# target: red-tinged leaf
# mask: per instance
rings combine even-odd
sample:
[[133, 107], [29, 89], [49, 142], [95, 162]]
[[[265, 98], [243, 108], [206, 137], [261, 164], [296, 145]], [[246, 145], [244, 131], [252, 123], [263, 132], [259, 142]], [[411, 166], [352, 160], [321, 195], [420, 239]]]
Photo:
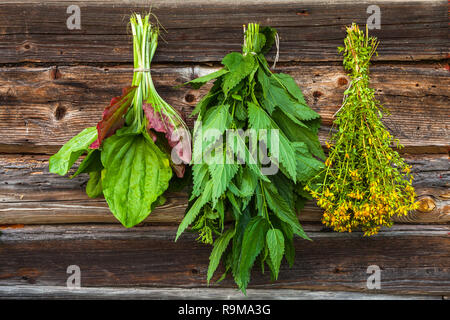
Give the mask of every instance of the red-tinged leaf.
[[98, 134], [98, 138], [91, 144], [90, 148], [95, 149], [99, 148], [103, 140], [108, 137], [114, 134], [116, 130], [120, 128], [124, 125], [124, 121], [123, 116], [127, 111], [132, 102], [136, 88], [137, 87], [127, 87], [122, 90], [122, 96], [115, 97], [111, 99], [110, 105], [104, 109], [102, 116], [102, 120], [98, 122], [97, 127]]
[[[172, 159], [177, 164], [181, 162], [188, 163], [191, 161], [191, 150], [189, 134], [176, 119], [171, 119], [165, 114], [156, 111], [150, 103], [144, 103], [143, 108], [145, 115], [148, 120], [148, 131], [151, 132], [150, 128], [158, 132], [164, 133], [168, 143], [172, 150]], [[157, 139], [152, 135], [153, 140]]]

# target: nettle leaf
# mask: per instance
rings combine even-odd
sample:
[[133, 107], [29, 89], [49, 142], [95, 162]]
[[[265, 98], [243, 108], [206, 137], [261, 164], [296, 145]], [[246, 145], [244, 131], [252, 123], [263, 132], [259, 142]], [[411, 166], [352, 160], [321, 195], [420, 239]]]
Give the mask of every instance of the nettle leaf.
[[278, 73], [271, 75], [276, 78], [277, 78], [290, 94], [300, 103], [304, 105], [307, 105], [302, 92], [298, 86], [296, 82], [290, 75], [282, 73]]
[[317, 132], [309, 128], [301, 127], [297, 125], [287, 116], [282, 112], [277, 110], [273, 112], [272, 117], [276, 124], [281, 128], [283, 132], [290, 141], [302, 142], [306, 144], [310, 152], [315, 156], [321, 159], [325, 159], [326, 158], [317, 135]]
[[91, 198], [95, 198], [101, 195], [102, 195], [103, 192], [101, 180], [101, 175], [102, 175], [101, 171], [90, 171], [89, 174], [90, 178], [86, 186], [86, 191], [87, 195]]
[[193, 175], [193, 188], [191, 194], [190, 201], [199, 196], [203, 191], [207, 182], [210, 178], [209, 172], [208, 170], [208, 166], [205, 162], [200, 164], [194, 164], [192, 169]]
[[167, 155], [160, 151], [153, 141], [140, 135], [131, 135], [119, 136], [115, 135], [105, 140], [101, 157], [104, 168], [102, 176], [102, 183], [104, 196], [114, 216], [126, 227], [131, 227], [141, 222], [148, 216], [151, 211], [152, 205], [167, 188], [172, 175], [172, 171]]
[[265, 182], [264, 192], [267, 202], [270, 208], [273, 212], [280, 220], [285, 222], [289, 224], [293, 230], [294, 233], [301, 237], [305, 239], [310, 240], [303, 230], [294, 211], [284, 199], [278, 194]]
[[213, 276], [219, 264], [220, 260], [228, 245], [230, 241], [233, 237], [235, 233], [235, 228], [231, 228], [226, 231], [218, 238], [214, 241], [214, 247], [212, 251], [209, 259], [210, 261], [207, 273], [207, 280], [208, 284]]
[[260, 30], [260, 33], [264, 34], [265, 38], [265, 43], [261, 50], [261, 53], [264, 54], [268, 53], [272, 47], [274, 45], [277, 32], [278, 31], [274, 28], [267, 26]]
[[80, 133], [71, 139], [54, 155], [50, 157], [49, 162], [49, 172], [61, 175], [65, 175], [69, 170], [75, 162], [83, 153], [87, 151], [89, 147], [97, 138], [97, 131], [95, 127], [89, 127], [80, 132]]
[[237, 172], [239, 167], [237, 163], [226, 163], [226, 155], [224, 150], [221, 150], [221, 163], [213, 163], [208, 166], [211, 177], [213, 183], [211, 200], [212, 199], [212, 207], [214, 208], [218, 199], [226, 190], [231, 180]]
[[228, 129], [231, 123], [231, 116], [229, 113], [229, 105], [222, 105], [220, 106], [216, 106], [209, 109], [202, 118], [202, 125], [201, 130], [203, 145], [203, 150], [204, 154], [217, 140], [221, 138], [223, 139], [223, 135], [226, 129]]
[[255, 64], [255, 58], [250, 54], [245, 56], [241, 54], [236, 52], [232, 52], [224, 57], [221, 63], [226, 66], [230, 72], [223, 77], [222, 88], [225, 95], [226, 95], [238, 84], [254, 70]]
[[[273, 151], [271, 143], [270, 132], [269, 130], [278, 129], [280, 128], [277, 125], [264, 110], [260, 107], [250, 102], [248, 103], [249, 121], [250, 125], [253, 129], [260, 130], [267, 130], [267, 137], [265, 142], [271, 152]], [[278, 145], [279, 155], [279, 162], [286, 170], [287, 174], [291, 177], [293, 181], [296, 181], [296, 166], [295, 151], [289, 140], [288, 140], [281, 129], [278, 132], [279, 141]]]
[[255, 150], [250, 150], [247, 146], [244, 138], [242, 132], [235, 130], [237, 131], [229, 131], [226, 138], [227, 146], [232, 154], [230, 157], [236, 157], [235, 161], [239, 162], [241, 164], [245, 163], [256, 176], [265, 181], [269, 181], [267, 177], [262, 173], [260, 167], [258, 166], [256, 150], [257, 142], [257, 137], [249, 137], [249, 140], [253, 138], [252, 147]]
[[296, 160], [297, 158], [297, 181], [307, 181], [315, 176], [324, 168], [324, 164], [320, 161], [313, 157], [311, 153], [310, 153], [306, 144], [302, 142], [296, 142], [292, 144], [294, 145], [295, 151], [297, 155]]
[[190, 84], [193, 88], [198, 89], [205, 84], [210, 81], [214, 79], [216, 79], [228, 73], [229, 71], [228, 69], [223, 68], [219, 70], [208, 74], [185, 83], [186, 84]]
[[189, 225], [193, 223], [195, 219], [198, 215], [203, 207], [211, 199], [212, 179], [206, 183], [204, 191], [195, 201], [193, 205], [192, 205], [182, 221], [179, 226], [177, 232], [175, 242]]
[[272, 263], [273, 267], [273, 271], [275, 274], [275, 279], [279, 278], [278, 277], [279, 270], [284, 253], [284, 235], [280, 230], [276, 229], [268, 229], [266, 236], [266, 240], [267, 246], [269, 250], [270, 259]]
[[253, 265], [256, 258], [264, 247], [265, 241], [265, 235], [267, 231], [268, 227], [267, 220], [260, 216], [256, 216], [251, 219], [246, 227], [243, 237], [242, 241], [242, 245], [240, 257], [239, 261], [238, 276], [239, 282], [238, 284], [244, 293], [250, 279], [250, 271]]
[[[305, 126], [301, 121], [306, 121], [319, 118], [319, 114], [307, 106], [306, 102], [300, 102], [296, 96], [292, 96], [282, 85], [281, 80], [274, 73], [270, 76], [266, 75], [264, 71], [260, 70], [258, 73], [258, 80], [262, 86], [265, 99], [264, 102], [264, 106], [268, 107], [268, 111], [272, 113], [275, 106], [285, 113], [289, 117], [300, 126]], [[287, 82], [285, 75], [280, 78], [289, 84], [292, 91], [298, 95], [292, 87], [296, 82], [292, 79], [294, 84]], [[301, 90], [297, 88], [301, 95]]]

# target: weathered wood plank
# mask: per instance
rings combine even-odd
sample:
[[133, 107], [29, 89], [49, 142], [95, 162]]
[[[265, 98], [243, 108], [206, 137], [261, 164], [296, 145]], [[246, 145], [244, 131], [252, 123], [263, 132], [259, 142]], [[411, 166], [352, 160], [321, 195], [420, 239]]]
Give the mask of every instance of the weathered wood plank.
[[[354, 22], [365, 24], [368, 17], [367, 9], [368, 5], [378, 5], [381, 10], [381, 29], [371, 32], [381, 40], [379, 60], [401, 60], [444, 59], [448, 57], [447, 26], [447, 0], [413, 1], [387, 1], [377, 0], [353, 2], [343, 1], [310, 0], [300, 2], [291, 0], [258, 2], [252, 1], [207, 1], [170, 1], [158, 0], [152, 2], [152, 9], [168, 32], [163, 35], [166, 42], [161, 41], [155, 60], [160, 62], [175, 61], [220, 61], [225, 54], [231, 51], [240, 50], [242, 42], [242, 25], [254, 21], [276, 27], [281, 35], [280, 61], [341, 61], [336, 49], [341, 44], [345, 35], [344, 27]], [[41, 1], [3, 1], [0, 7], [0, 63], [37, 62], [131, 62], [132, 56], [129, 32], [127, 28], [128, 16], [132, 11], [148, 11], [148, 3], [136, 0], [124, 2], [118, 0], [102, 3], [87, 1], [77, 2], [81, 9], [81, 30], [68, 30], [66, 21], [69, 16], [66, 11], [71, 2]]]
[[[48, 172], [48, 156], [38, 155], [0, 155], [0, 224], [33, 224], [66, 223], [106, 223], [117, 222], [110, 212], [104, 199], [91, 199], [86, 196], [84, 190], [88, 175], [81, 175], [71, 180]], [[449, 192], [450, 178], [450, 163], [447, 155], [407, 155], [406, 160], [413, 166], [412, 171], [415, 176], [414, 185], [421, 201], [421, 207], [407, 216], [395, 218], [397, 222], [414, 223], [450, 223], [450, 196]], [[188, 198], [186, 193], [173, 193], [168, 195], [166, 204], [156, 209], [145, 222], [166, 224], [179, 223], [184, 215]], [[313, 221], [320, 221], [322, 212], [313, 202], [309, 202], [299, 216], [302, 222]]]
[[98, 300], [109, 299], [132, 300], [174, 300], [262, 300], [442, 300], [442, 296], [414, 295], [398, 295], [336, 291], [320, 291], [285, 289], [251, 289], [247, 290], [247, 296], [235, 289], [229, 288], [142, 288], [89, 288], [69, 289], [66, 287], [58, 286], [16, 285], [14, 286], [0, 286], [0, 299], [81, 299]]
[[[79, 66], [80, 67], [12, 68], [0, 69], [0, 152], [52, 153], [73, 136], [87, 126], [95, 125], [101, 117], [102, 110], [113, 96], [120, 94], [121, 88], [130, 84], [132, 75], [131, 68], [122, 66], [101, 68], [97, 67]], [[449, 148], [450, 102], [450, 74], [442, 64], [407, 65], [377, 64], [372, 69], [372, 85], [377, 91], [377, 98], [393, 113], [384, 120], [386, 125], [400, 140], [406, 147], [407, 152], [423, 153], [434, 152], [447, 152]], [[289, 73], [294, 77], [303, 91], [310, 106], [323, 116], [323, 124], [320, 134], [322, 142], [327, 138], [335, 111], [341, 106], [343, 93], [347, 87], [349, 80], [341, 66], [286, 65], [277, 67], [276, 71]], [[197, 90], [187, 87], [175, 89], [174, 86], [217, 69], [216, 67], [158, 65], [153, 68], [153, 75], [158, 91], [164, 98], [184, 115], [188, 115], [210, 86]], [[193, 119], [188, 117], [188, 124], [192, 127]]]
[[[69, 265], [78, 265], [81, 269], [82, 287], [134, 287], [138, 288], [161, 287], [178, 287], [183, 288], [206, 287], [205, 281], [210, 247], [194, 242], [195, 234], [185, 234], [177, 243], [173, 243], [176, 227], [160, 227], [156, 226], [127, 229], [117, 226], [27, 226], [29, 227], [2, 230], [0, 241], [0, 286], [19, 285], [64, 286], [68, 277], [66, 270]], [[376, 264], [381, 268], [381, 288], [376, 293], [393, 294], [448, 295], [450, 291], [450, 281], [448, 277], [450, 270], [450, 239], [448, 226], [396, 226], [371, 238], [362, 237], [361, 233], [343, 234], [322, 232], [320, 226], [306, 225], [305, 229], [314, 241], [295, 240], [296, 261], [290, 270], [284, 262], [277, 283], [271, 283], [267, 273], [263, 275], [257, 270], [253, 273], [250, 289], [291, 289], [337, 291], [357, 291], [365, 293], [375, 292], [366, 288], [367, 266]], [[219, 287], [234, 287], [233, 281], [228, 277]]]

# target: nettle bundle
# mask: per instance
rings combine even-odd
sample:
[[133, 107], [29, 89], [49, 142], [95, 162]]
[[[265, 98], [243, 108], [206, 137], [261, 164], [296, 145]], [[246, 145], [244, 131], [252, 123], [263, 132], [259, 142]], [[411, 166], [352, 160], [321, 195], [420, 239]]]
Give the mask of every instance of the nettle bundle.
[[344, 55], [344, 68], [350, 72], [351, 84], [345, 92], [345, 99], [334, 123], [338, 131], [333, 134], [328, 157], [325, 162], [326, 167], [321, 174], [319, 179], [314, 179], [308, 188], [320, 207], [325, 209], [322, 222], [336, 231], [349, 232], [360, 226], [365, 235], [372, 235], [378, 232], [381, 226], [391, 226], [393, 215], [404, 215], [416, 208], [414, 188], [412, 186], [413, 177], [410, 173], [410, 168], [391, 146], [402, 147], [386, 129], [381, 120], [383, 113], [388, 113], [374, 97], [375, 91], [369, 87], [369, 63], [378, 45], [376, 38], [367, 35], [354, 24], [348, 28], [344, 47], [338, 48]]
[[[126, 227], [131, 227], [143, 221], [155, 207], [166, 202], [163, 194], [168, 188], [174, 172], [178, 178], [183, 178], [185, 171], [185, 164], [191, 161], [191, 145], [189, 132], [185, 123], [178, 113], [159, 96], [155, 89], [150, 72], [150, 63], [156, 50], [159, 30], [149, 22], [150, 14], [143, 17], [135, 13], [130, 20], [133, 35], [134, 71], [132, 86], [124, 89], [122, 96], [113, 98], [109, 106], [105, 108], [101, 121], [94, 127], [87, 128], [69, 141], [49, 160], [49, 172], [65, 175], [80, 156], [88, 153], [72, 177], [88, 172], [90, 177], [86, 187], [87, 196], [97, 197], [103, 194], [114, 216]], [[179, 185], [179, 181], [173, 181], [173, 185]]]
[[[276, 30], [269, 27], [260, 29], [258, 24], [250, 23], [246, 32], [242, 53], [232, 52], [222, 59], [223, 69], [189, 82], [193, 87], [198, 88], [215, 78], [214, 85], [198, 104], [192, 114], [199, 114], [194, 129], [193, 174], [193, 188], [190, 199], [190, 207], [177, 232], [177, 238], [190, 225], [198, 232], [200, 241], [215, 245], [211, 254], [207, 277], [209, 283], [222, 258], [226, 270], [222, 280], [230, 271], [240, 289], [245, 292], [254, 262], [258, 261], [263, 271], [266, 264], [269, 268], [272, 279], [277, 279], [283, 255], [292, 266], [294, 259], [293, 234], [308, 239], [295, 214], [301, 209], [308, 194], [303, 190], [305, 182], [317, 174], [323, 167], [323, 163], [315, 158], [325, 158], [317, 136], [320, 120], [319, 115], [307, 106], [301, 91], [292, 77], [286, 74], [272, 74], [264, 56], [276, 41]], [[231, 224], [224, 225], [229, 218]]]

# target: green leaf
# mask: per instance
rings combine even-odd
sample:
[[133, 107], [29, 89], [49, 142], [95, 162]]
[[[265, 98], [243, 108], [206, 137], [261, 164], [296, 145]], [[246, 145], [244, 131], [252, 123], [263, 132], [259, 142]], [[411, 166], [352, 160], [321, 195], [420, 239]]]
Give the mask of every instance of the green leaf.
[[207, 279], [208, 285], [217, 268], [221, 258], [227, 247], [230, 241], [233, 237], [235, 233], [235, 228], [230, 228], [221, 235], [214, 243], [214, 247], [212, 251], [209, 259], [210, 261], [207, 273]]
[[264, 192], [267, 202], [270, 208], [273, 212], [280, 220], [285, 222], [289, 224], [293, 230], [294, 233], [301, 237], [305, 239], [310, 240], [310, 239], [305, 233], [302, 228], [294, 211], [282, 197], [278, 194], [269, 186], [265, 182]]
[[87, 156], [85, 158], [81, 163], [76, 172], [70, 177], [71, 179], [77, 176], [82, 173], [85, 173], [95, 171], [100, 171], [104, 168], [101, 162], [101, 153], [99, 149], [89, 149], [88, 152]]
[[103, 192], [101, 180], [101, 171], [90, 171], [89, 174], [90, 178], [86, 186], [86, 191], [87, 195], [91, 198], [95, 198], [101, 195], [102, 195]]
[[[229, 105], [222, 105], [210, 108], [205, 114], [202, 119], [202, 125], [201, 129], [203, 145], [203, 152], [207, 151], [211, 146], [213, 144], [222, 136], [226, 129], [228, 129], [232, 120], [228, 110], [229, 110]], [[194, 132], [194, 137], [196, 134]]]
[[[250, 102], [248, 104], [249, 120], [250, 126], [254, 129], [258, 130], [265, 129], [267, 130], [266, 144], [271, 152], [273, 152], [273, 147], [270, 142], [271, 142], [270, 135], [271, 134], [270, 130], [279, 129], [277, 125], [262, 108]], [[287, 174], [291, 177], [293, 181], [296, 181], [296, 166], [295, 151], [290, 142], [280, 129], [278, 132], [279, 141], [278, 146], [279, 155], [278, 153], [279, 162], [286, 170]]]
[[[262, 70], [259, 70], [258, 75], [258, 80], [261, 84], [265, 98], [264, 102], [264, 106], [268, 108], [269, 113], [272, 113], [275, 106], [285, 113], [294, 122], [301, 126], [306, 126], [300, 121], [306, 121], [319, 118], [319, 114], [307, 106], [306, 102], [300, 102], [296, 97], [292, 97], [290, 93], [280, 84], [281, 80], [274, 74], [270, 76], [266, 75]], [[280, 77], [286, 82], [286, 77]], [[289, 86], [296, 85], [295, 82]], [[301, 90], [297, 87], [298, 91]]]
[[282, 73], [279, 73], [271, 75], [278, 79], [281, 83], [292, 96], [293, 97], [299, 102], [304, 105], [307, 105], [302, 92], [298, 86], [296, 82], [290, 75]]
[[227, 69], [223, 68], [219, 70], [208, 74], [185, 83], [186, 84], [190, 84], [193, 88], [198, 89], [206, 83], [212, 80], [220, 77], [228, 73], [229, 72]]
[[89, 147], [97, 138], [97, 131], [96, 127], [89, 127], [80, 132], [80, 133], [71, 139], [54, 155], [50, 157], [49, 162], [49, 171], [61, 175], [65, 175], [75, 162]]
[[306, 144], [309, 150], [313, 155], [322, 159], [326, 158], [318, 138], [317, 133], [312, 129], [301, 127], [297, 125], [288, 117], [282, 112], [277, 110], [273, 112], [272, 116], [274, 120], [284, 133], [289, 140], [292, 141], [302, 142]]
[[[239, 168], [238, 164], [234, 163], [226, 163], [225, 155], [221, 158], [223, 159], [222, 163], [213, 163], [208, 166], [212, 181], [212, 194], [211, 199], [212, 197], [213, 209], [217, 201], [220, 196], [226, 191], [227, 187], [231, 180], [235, 175]], [[223, 154], [226, 153], [222, 150]]]
[[277, 31], [276, 29], [268, 26], [266, 26], [260, 30], [260, 33], [264, 34], [265, 38], [265, 42], [264, 46], [261, 50], [261, 53], [264, 54], [268, 53], [272, 47], [275, 42], [275, 39]]
[[172, 175], [172, 170], [166, 154], [162, 152], [151, 140], [147, 139], [141, 135], [128, 135], [120, 136], [115, 135], [105, 140], [101, 157], [104, 168], [102, 176], [102, 183], [104, 196], [114, 216], [126, 227], [131, 227], [143, 221], [150, 213], [152, 205], [167, 188]]
[[208, 181], [205, 187], [205, 191], [201, 194], [201, 196], [196, 199], [194, 203], [186, 214], [184, 218], [180, 224], [178, 228], [175, 241], [179, 238], [179, 237], [189, 225], [193, 223], [195, 219], [198, 215], [203, 206], [211, 199], [212, 180]]
[[305, 143], [301, 142], [294, 142], [293, 145], [295, 149], [297, 162], [297, 181], [307, 181], [314, 177], [324, 168], [324, 164], [320, 161], [313, 157], [309, 151]]
[[208, 170], [208, 166], [205, 162], [200, 164], [194, 164], [192, 168], [193, 172], [193, 188], [191, 194], [190, 200], [191, 200], [199, 196], [203, 191], [207, 182], [210, 178], [209, 172]]
[[255, 64], [255, 59], [252, 55], [248, 55], [244, 56], [241, 54], [236, 52], [232, 52], [224, 57], [221, 63], [226, 66], [230, 72], [223, 77], [222, 88], [225, 96], [238, 84], [254, 70]]
[[278, 229], [269, 229], [266, 235], [266, 240], [269, 251], [270, 258], [274, 268], [273, 271], [275, 274], [275, 279], [279, 278], [278, 277], [279, 270], [284, 253], [284, 236], [282, 232]]
[[239, 262], [238, 275], [239, 282], [238, 284], [241, 290], [245, 293], [248, 283], [250, 279], [250, 271], [253, 265], [256, 258], [259, 254], [263, 248], [265, 243], [265, 235], [267, 231], [268, 227], [267, 220], [260, 216], [256, 216], [251, 219], [246, 227], [243, 237], [242, 242], [242, 246], [240, 258]]

